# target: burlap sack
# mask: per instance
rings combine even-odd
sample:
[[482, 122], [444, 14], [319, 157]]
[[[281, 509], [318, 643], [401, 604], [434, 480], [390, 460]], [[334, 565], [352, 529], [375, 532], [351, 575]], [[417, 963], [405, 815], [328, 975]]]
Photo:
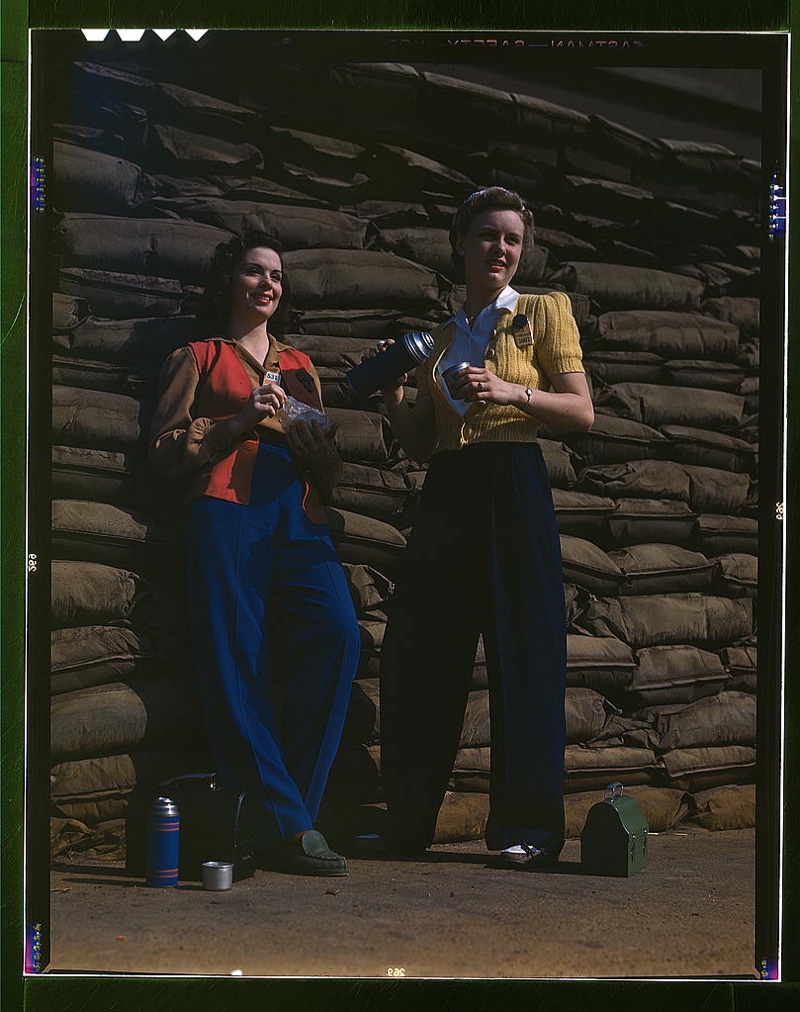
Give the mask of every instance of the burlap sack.
[[610, 498], [593, 495], [589, 493], [570, 491], [554, 488], [552, 494], [559, 533], [596, 541], [604, 527], [605, 518], [614, 510], [614, 501]]
[[124, 215], [140, 197], [143, 180], [139, 166], [122, 158], [85, 148], [77, 144], [65, 143], [56, 140], [53, 144], [52, 171], [52, 191], [48, 196], [59, 210], [69, 212], [89, 212], [116, 215]]
[[715, 746], [746, 745], [756, 746], [756, 697], [745, 692], [724, 691], [715, 696], [700, 699], [675, 713], [657, 718], [656, 727], [660, 734], [658, 749], [665, 752], [669, 750]]
[[597, 397], [598, 405], [611, 409], [615, 413], [656, 428], [668, 424], [681, 425], [720, 431], [736, 429], [744, 418], [744, 398], [740, 395], [718, 391], [705, 391], [701, 398], [695, 389], [665, 385], [623, 383], [614, 385], [602, 391]]
[[[686, 502], [667, 499], [660, 500], [622, 497], [617, 500], [615, 509], [606, 518], [608, 540], [613, 546], [620, 547], [642, 543], [655, 543], [659, 542], [680, 545], [693, 544], [699, 519]], [[708, 554], [704, 543], [702, 553]]]
[[670, 498], [686, 502], [698, 513], [709, 511], [720, 513], [736, 513], [746, 505], [750, 486], [749, 476], [719, 469], [666, 461], [639, 460], [619, 464], [601, 465], [585, 468], [580, 473], [581, 486], [591, 492], [604, 493], [613, 497]]
[[378, 519], [402, 529], [406, 525], [403, 519], [405, 508], [411, 491], [401, 476], [388, 469], [371, 467], [364, 464], [344, 463], [342, 475], [332, 494], [331, 504], [336, 507]]
[[629, 222], [647, 214], [653, 202], [653, 195], [650, 191], [637, 187], [609, 180], [588, 178], [574, 175], [566, 175], [564, 179], [564, 205], [567, 210], [595, 216], [601, 218]]
[[171, 318], [101, 319], [90, 317], [70, 332], [66, 346], [76, 358], [130, 364], [137, 367], [159, 366], [171, 352], [198, 337], [197, 320], [191, 316], [176, 316]]
[[576, 584], [599, 596], [617, 594], [624, 577], [618, 566], [601, 548], [589, 541], [568, 535], [561, 535], [560, 539], [564, 577], [566, 581]]
[[371, 248], [390, 252], [427, 267], [448, 278], [454, 278], [455, 267], [447, 230], [416, 226], [407, 227], [383, 228], [373, 242]]
[[63, 216], [56, 227], [55, 234], [63, 266], [171, 278], [189, 284], [204, 285], [213, 253], [217, 245], [231, 240], [230, 232], [204, 224], [176, 219], [151, 219], [127, 218], [90, 214], [69, 214]]
[[378, 678], [360, 678], [355, 681], [352, 686], [343, 735], [343, 740], [365, 745], [377, 743], [380, 739], [380, 682]]
[[107, 503], [123, 507], [154, 512], [175, 507], [177, 498], [172, 494], [175, 490], [154, 477], [142, 456], [111, 451], [64, 446], [53, 446], [52, 451], [51, 490], [54, 497], [61, 499], [76, 499]]
[[155, 366], [144, 366], [102, 362], [64, 356], [55, 354], [52, 359], [52, 383], [57, 386], [76, 387], [126, 395], [142, 399], [152, 398], [156, 395], [158, 370]]
[[737, 354], [739, 343], [739, 332], [736, 325], [695, 312], [679, 312], [650, 309], [608, 312], [597, 317], [595, 336], [588, 349], [593, 353], [596, 349], [654, 353], [664, 359], [703, 359], [717, 361], [731, 360]]
[[731, 677], [725, 688], [736, 691], [743, 691], [753, 693], [757, 692], [757, 647], [755, 643], [725, 648], [719, 652], [722, 662]]
[[719, 830], [751, 828], [756, 826], [756, 786], [752, 784], [730, 784], [696, 792], [693, 797], [696, 813], [688, 820], [692, 825], [711, 830]]
[[218, 137], [186, 130], [173, 125], [154, 123], [148, 133], [150, 166], [155, 171], [182, 173], [199, 175], [230, 172], [234, 173], [248, 173], [262, 169], [264, 164], [262, 155], [255, 146], [247, 142], [235, 143]]
[[363, 615], [368, 612], [384, 611], [393, 587], [392, 583], [380, 573], [368, 566], [344, 563], [343, 566], [354, 605], [359, 616]]
[[[391, 336], [390, 329], [394, 323], [403, 317], [399, 309], [364, 309], [360, 308], [342, 309], [320, 307], [294, 311], [291, 318], [292, 346], [311, 353], [314, 346], [305, 347], [300, 343], [295, 343], [298, 335], [304, 338], [318, 337], [353, 340], [361, 339], [367, 342], [351, 365], [357, 365], [364, 351], [377, 341]], [[327, 362], [320, 358], [320, 364], [338, 364], [334, 361]], [[325, 352], [325, 347], [317, 346], [319, 351]], [[431, 330], [432, 326], [420, 328]], [[318, 359], [312, 355], [316, 364]]]
[[326, 412], [330, 418], [338, 427], [335, 437], [335, 444], [343, 460], [347, 462], [362, 464], [382, 463], [388, 461], [395, 450], [393, 438], [386, 419], [380, 413], [361, 410], [338, 408], [329, 408]]
[[662, 382], [684, 388], [698, 388], [702, 390], [716, 390], [737, 393], [745, 374], [741, 367], [732, 362], [718, 362], [694, 359], [676, 359], [665, 363], [662, 372]]
[[734, 436], [708, 430], [676, 425], [662, 425], [660, 431], [665, 438], [655, 449], [658, 457], [686, 464], [698, 465], [755, 475], [758, 465], [758, 447]]
[[68, 267], [58, 270], [58, 286], [61, 293], [85, 301], [96, 316], [115, 320], [133, 317], [172, 317], [182, 312], [193, 296], [180, 281], [173, 279], [80, 267]]
[[636, 421], [607, 414], [597, 414], [591, 429], [585, 432], [565, 434], [565, 439], [574, 450], [589, 464], [603, 464], [645, 459], [658, 454], [659, 444], [665, 441], [665, 437], [655, 429]]
[[568, 488], [578, 483], [573, 463], [573, 457], [567, 445], [559, 441], [543, 438], [538, 439], [541, 448], [552, 486], [562, 488]]
[[622, 594], [649, 594], [711, 591], [714, 566], [701, 554], [674, 545], [662, 544], [642, 544], [610, 552], [609, 556], [625, 576], [625, 580], [618, 590]]
[[148, 585], [137, 573], [91, 562], [71, 561], [52, 561], [51, 566], [51, 595], [50, 618], [51, 626], [55, 629], [89, 626], [99, 624], [121, 623], [132, 616], [135, 606], [151, 593]]
[[656, 383], [661, 380], [661, 369], [664, 360], [661, 356], [648, 352], [614, 351], [595, 350], [591, 344], [583, 356], [583, 363], [586, 370], [595, 380], [607, 384], [614, 384], [623, 382]]
[[487, 822], [489, 805], [487, 795], [478, 793], [464, 793], [447, 791], [438, 814], [433, 843], [438, 844], [452, 843], [479, 839], [483, 836]]
[[138, 629], [116, 626], [91, 625], [74, 628], [55, 629], [51, 633], [51, 667], [50, 690], [53, 695], [122, 680], [134, 675], [145, 675], [153, 673], [156, 662], [156, 651], [146, 633]]
[[307, 166], [318, 171], [332, 174], [343, 179], [351, 178], [356, 171], [363, 167], [366, 151], [363, 145], [336, 137], [281, 126], [271, 125], [266, 128], [266, 141], [261, 145], [267, 162], [278, 164], [284, 162]]
[[395, 576], [400, 553], [405, 546], [406, 539], [397, 529], [390, 525], [374, 518], [362, 516], [349, 511], [329, 507], [327, 512], [332, 538], [342, 562], [373, 567], [392, 581]]
[[735, 600], [693, 593], [681, 594], [629, 596], [592, 601], [581, 617], [580, 624], [589, 634], [612, 636], [623, 640], [637, 651], [645, 647], [676, 644], [689, 644], [703, 647], [708, 650], [731, 644], [752, 634], [754, 613], [752, 601], [745, 598]]
[[240, 141], [258, 125], [259, 117], [254, 110], [168, 82], [156, 82], [153, 98], [153, 116], [158, 122], [172, 124], [203, 134]]
[[760, 299], [751, 297], [724, 297], [716, 299], [709, 299], [703, 305], [703, 311], [719, 319], [733, 324], [739, 328], [741, 334], [751, 337], [759, 336], [760, 326]]
[[149, 430], [149, 414], [153, 407], [134, 398], [123, 395], [71, 387], [55, 386], [53, 390], [53, 439], [54, 443], [118, 451], [143, 449]]
[[696, 793], [721, 785], [753, 783], [755, 776], [756, 751], [753, 747], [737, 745], [703, 748], [676, 749], [658, 756], [657, 764], [661, 781], [674, 788]]
[[758, 560], [756, 556], [740, 553], [723, 554], [717, 557], [714, 575], [714, 592], [723, 596], [756, 598], [758, 593]]
[[715, 695], [727, 684], [728, 676], [718, 655], [691, 645], [661, 645], [639, 649], [637, 653], [637, 663], [624, 695], [624, 705], [627, 712], [640, 714], [642, 708], [671, 704], [687, 704], [702, 698]]
[[151, 518], [134, 510], [101, 503], [92, 503], [81, 500], [55, 500], [52, 505], [52, 551], [57, 557], [131, 569], [135, 572], [160, 572], [174, 570], [176, 563], [176, 544], [172, 530], [165, 522]]
[[568, 686], [581, 686], [591, 689], [614, 702], [620, 699], [633, 674], [635, 663], [630, 647], [619, 639], [612, 637], [567, 634], [567, 657], [566, 678]]
[[89, 314], [88, 304], [85, 300], [76, 298], [53, 291], [52, 296], [52, 312], [51, 316], [55, 343], [68, 343], [69, 339], [62, 336], [64, 332], [68, 332], [79, 325]]
[[729, 516], [706, 513], [698, 515], [697, 524], [700, 551], [708, 557], [715, 557], [726, 554], [741, 553], [752, 555], [758, 555], [758, 522], [754, 518]]
[[127, 683], [117, 682], [64, 693], [53, 697], [51, 705], [51, 755], [54, 762], [120, 754], [157, 745], [174, 747], [196, 745], [203, 740], [203, 720], [194, 679], [174, 676], [169, 678], [131, 678]]
[[459, 749], [456, 756], [452, 773], [448, 786], [451, 790], [462, 792], [488, 793], [490, 786], [490, 747], [469, 747]]
[[654, 752], [645, 748], [615, 747], [591, 747], [584, 745], [568, 745], [565, 750], [565, 767], [564, 790], [569, 794], [585, 791], [603, 790], [611, 782], [620, 781], [629, 786], [644, 784], [656, 785], [658, 774]]

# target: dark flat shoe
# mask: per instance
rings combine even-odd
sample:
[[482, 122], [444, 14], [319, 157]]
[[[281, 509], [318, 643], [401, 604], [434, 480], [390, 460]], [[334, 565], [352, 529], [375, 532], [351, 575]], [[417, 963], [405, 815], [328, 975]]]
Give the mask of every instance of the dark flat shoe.
[[344, 876], [348, 874], [347, 861], [343, 856], [331, 850], [322, 834], [315, 830], [309, 830], [297, 839], [284, 841], [281, 845], [268, 855], [265, 866], [271, 869], [288, 873], [316, 876]]

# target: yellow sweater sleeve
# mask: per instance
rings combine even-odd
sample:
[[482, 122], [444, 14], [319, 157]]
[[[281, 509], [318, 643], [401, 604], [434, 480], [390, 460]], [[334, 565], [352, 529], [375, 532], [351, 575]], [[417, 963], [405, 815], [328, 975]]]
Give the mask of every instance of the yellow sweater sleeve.
[[533, 329], [534, 335], [534, 350], [539, 363], [548, 377], [562, 373], [583, 373], [582, 354], [577, 325], [573, 316], [569, 297], [564, 292], [555, 292], [538, 297], [534, 305]]

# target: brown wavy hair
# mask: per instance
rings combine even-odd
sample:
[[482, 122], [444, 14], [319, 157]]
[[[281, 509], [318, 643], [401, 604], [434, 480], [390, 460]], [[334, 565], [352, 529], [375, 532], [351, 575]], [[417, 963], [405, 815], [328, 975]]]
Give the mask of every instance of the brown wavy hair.
[[269, 323], [269, 332], [278, 335], [284, 333], [291, 308], [291, 291], [283, 262], [284, 250], [279, 240], [264, 231], [252, 230], [217, 246], [209, 266], [205, 289], [197, 310], [198, 323], [202, 336], [206, 338], [223, 336], [228, 324], [230, 304], [230, 288], [234, 267], [248, 250], [256, 248], [270, 248], [279, 255], [283, 272], [281, 298], [277, 308]]
[[458, 240], [465, 236], [474, 219], [481, 213], [496, 210], [511, 210], [518, 213], [523, 223], [523, 251], [531, 248], [534, 242], [534, 222], [532, 213], [518, 193], [499, 186], [492, 186], [475, 191], [464, 200], [455, 214], [449, 235], [452, 252], [452, 258], [459, 267], [463, 266], [463, 258], [457, 251]]

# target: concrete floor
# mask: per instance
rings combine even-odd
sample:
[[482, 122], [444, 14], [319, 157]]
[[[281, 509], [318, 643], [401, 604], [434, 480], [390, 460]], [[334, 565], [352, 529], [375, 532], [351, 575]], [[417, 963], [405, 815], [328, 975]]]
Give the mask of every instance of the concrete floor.
[[486, 867], [487, 851], [480, 842], [435, 847], [424, 860], [402, 861], [351, 858], [348, 878], [318, 879], [261, 871], [224, 893], [206, 892], [197, 883], [181, 883], [176, 889], [152, 889], [116, 868], [59, 866], [51, 875], [51, 970], [196, 975], [482, 978], [754, 977], [754, 830], [712, 833], [684, 829], [651, 836], [648, 867], [630, 878], [600, 878], [580, 874], [580, 841], [569, 841], [555, 870], [532, 873]]

